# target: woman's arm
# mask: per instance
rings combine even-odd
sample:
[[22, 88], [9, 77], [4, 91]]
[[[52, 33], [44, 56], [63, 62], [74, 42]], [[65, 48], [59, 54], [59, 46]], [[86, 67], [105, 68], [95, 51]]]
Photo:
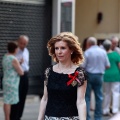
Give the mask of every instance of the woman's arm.
[[19, 75], [23, 75], [24, 73], [20, 65], [20, 64], [17, 59], [14, 59], [12, 62], [12, 64], [15, 69]]
[[41, 100], [40, 104], [40, 108], [39, 113], [38, 120], [44, 120], [45, 110], [46, 110], [46, 106], [48, 98], [47, 89], [45, 82], [44, 83], [44, 94]]
[[82, 86], [78, 87], [77, 92], [77, 106], [79, 117], [80, 120], [86, 120], [86, 108], [85, 95], [86, 89], [87, 81], [84, 81], [84, 84]]

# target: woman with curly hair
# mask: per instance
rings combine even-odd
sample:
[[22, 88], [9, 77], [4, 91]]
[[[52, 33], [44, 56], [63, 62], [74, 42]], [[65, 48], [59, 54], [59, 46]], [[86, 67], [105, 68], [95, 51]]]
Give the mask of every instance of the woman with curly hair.
[[86, 82], [86, 77], [84, 69], [78, 66], [84, 61], [83, 53], [82, 50], [78, 41], [78, 37], [73, 34], [69, 32], [63, 32], [58, 35], [52, 38], [48, 41], [47, 47], [50, 55], [56, 63], [56, 64], [52, 66], [47, 68], [45, 72], [44, 90], [44, 94], [41, 100], [38, 120], [80, 120], [86, 120], [86, 104], [85, 100]]

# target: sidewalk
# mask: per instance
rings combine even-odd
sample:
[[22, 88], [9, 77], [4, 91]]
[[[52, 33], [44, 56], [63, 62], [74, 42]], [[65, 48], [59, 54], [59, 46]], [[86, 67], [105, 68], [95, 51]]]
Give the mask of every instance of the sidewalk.
[[[22, 120], [37, 120], [38, 115], [39, 111], [39, 105], [40, 101], [38, 96], [30, 95], [28, 96], [27, 97], [26, 103], [23, 116]], [[0, 97], [0, 120], [4, 120], [4, 115], [3, 110], [2, 106], [3, 107], [2, 97]]]
[[[37, 120], [38, 115], [39, 111], [39, 107], [40, 101], [38, 96], [32, 95], [31, 95], [27, 96], [27, 98], [26, 103], [23, 116], [22, 120]], [[3, 108], [2, 104], [3, 106], [2, 97], [0, 97], [0, 120], [4, 120], [4, 115], [3, 110], [2, 106]], [[103, 120], [108, 120], [111, 118], [109, 117], [103, 117]], [[93, 117], [93, 115], [94, 111], [91, 111], [91, 113], [92, 119], [90, 120], [94, 120]]]

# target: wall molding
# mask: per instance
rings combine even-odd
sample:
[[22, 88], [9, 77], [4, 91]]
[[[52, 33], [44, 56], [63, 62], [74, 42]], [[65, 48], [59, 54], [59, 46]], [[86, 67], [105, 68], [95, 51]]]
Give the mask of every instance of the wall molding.
[[113, 36], [115, 36], [119, 38], [120, 40], [120, 33], [95, 33], [94, 36], [95, 38], [100, 39], [108, 39]]

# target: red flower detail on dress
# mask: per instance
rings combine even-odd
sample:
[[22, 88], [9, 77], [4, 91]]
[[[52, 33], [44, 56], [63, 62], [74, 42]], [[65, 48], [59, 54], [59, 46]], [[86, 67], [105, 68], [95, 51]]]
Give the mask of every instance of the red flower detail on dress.
[[80, 82], [77, 77], [78, 77], [79, 72], [77, 70], [72, 77], [71, 73], [70, 75], [69, 73], [68, 76], [70, 79], [67, 83], [67, 87], [68, 86], [71, 84], [74, 86], [78, 83], [76, 82], [80, 83]]

